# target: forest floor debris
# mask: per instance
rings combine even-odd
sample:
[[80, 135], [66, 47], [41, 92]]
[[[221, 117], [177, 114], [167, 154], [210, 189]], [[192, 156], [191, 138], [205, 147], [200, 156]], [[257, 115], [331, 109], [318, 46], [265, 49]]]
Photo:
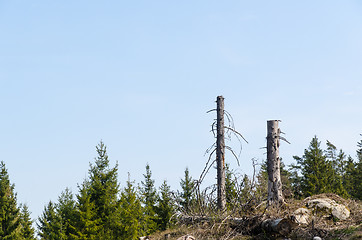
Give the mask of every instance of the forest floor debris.
[[[238, 226], [224, 219], [215, 217], [211, 218], [204, 217], [199, 221], [180, 222], [177, 226], [166, 231], [153, 234], [150, 239], [155, 240], [162, 240], [167, 239], [172, 240], [176, 240], [185, 235], [191, 235], [197, 240], [255, 240], [272, 239], [285, 240], [283, 239], [297, 240], [319, 238], [326, 240], [333, 240], [340, 239], [353, 240], [362, 239], [362, 206], [361, 201], [348, 199], [344, 199], [335, 194], [319, 194], [302, 200], [288, 199], [286, 205], [280, 208], [272, 208], [264, 209], [260, 207], [253, 212], [246, 216], [239, 216], [234, 219], [242, 219], [245, 221]], [[347, 219], [342, 220], [324, 215], [314, 215], [308, 224], [301, 224], [295, 223], [293, 228], [287, 236], [283, 236], [278, 233], [266, 232], [256, 226], [261, 225], [262, 219], [293, 219], [293, 214], [297, 209], [305, 207], [308, 201], [319, 198], [328, 198], [339, 204], [343, 204], [350, 211], [350, 215]]]

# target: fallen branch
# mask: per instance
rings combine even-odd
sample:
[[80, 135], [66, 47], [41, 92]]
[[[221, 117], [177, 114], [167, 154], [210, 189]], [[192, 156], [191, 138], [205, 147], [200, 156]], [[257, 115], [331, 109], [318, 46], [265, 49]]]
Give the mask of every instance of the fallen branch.
[[187, 225], [193, 225], [199, 223], [206, 223], [221, 224], [230, 224], [230, 227], [239, 231], [243, 233], [256, 234], [262, 233], [262, 232], [266, 233], [275, 234], [283, 236], [288, 236], [291, 232], [297, 225], [293, 220], [288, 218], [270, 219], [262, 219], [260, 216], [250, 217], [235, 218], [229, 217], [221, 219], [222, 218], [213, 218], [205, 216], [181, 216], [180, 222]]

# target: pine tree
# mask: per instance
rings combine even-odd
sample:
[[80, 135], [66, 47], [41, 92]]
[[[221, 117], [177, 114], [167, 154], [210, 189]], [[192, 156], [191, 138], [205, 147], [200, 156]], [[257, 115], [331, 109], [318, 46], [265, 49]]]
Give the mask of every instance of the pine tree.
[[62, 240], [66, 239], [66, 237], [63, 225], [62, 226], [62, 221], [61, 216], [57, 213], [56, 206], [52, 201], [49, 201], [48, 205], [44, 208], [42, 215], [39, 217], [37, 225], [38, 227], [38, 235], [39, 235], [41, 239], [48, 240]]
[[194, 201], [194, 183], [192, 177], [190, 176], [188, 168], [186, 168], [184, 173], [185, 173], [184, 179], [181, 179], [180, 185], [182, 189], [182, 191], [180, 195], [181, 200], [180, 203], [184, 211], [188, 212], [191, 210], [191, 206]]
[[[101, 238], [117, 239], [117, 236], [112, 233], [117, 231], [116, 223], [118, 220], [115, 213], [119, 207], [119, 202], [118, 198], [119, 186], [117, 179], [118, 164], [114, 167], [110, 169], [109, 162], [106, 147], [102, 141], [96, 146], [96, 150], [98, 155], [95, 161], [95, 165], [91, 164], [89, 172], [89, 190], [90, 200], [94, 205], [96, 214], [95, 215], [99, 220], [100, 224], [102, 227], [100, 234]], [[98, 221], [96, 218], [92, 220]]]
[[146, 234], [150, 234], [156, 231], [158, 227], [157, 226], [156, 206], [157, 198], [158, 198], [156, 188], [155, 190], [154, 182], [155, 182], [152, 178], [152, 172], [151, 172], [149, 164], [147, 164], [146, 167], [146, 174], [143, 174], [144, 178], [144, 181], [141, 181], [141, 186], [140, 190], [142, 202], [144, 207], [144, 218], [145, 216], [144, 229], [146, 233]]
[[30, 217], [30, 213], [27, 205], [25, 204], [21, 206], [20, 222], [21, 224], [21, 231], [20, 236], [21, 234], [21, 239], [26, 240], [35, 240], [35, 231], [32, 225], [33, 223], [33, 222]]
[[19, 239], [20, 237], [21, 226], [20, 211], [17, 205], [17, 201], [16, 194], [14, 191], [14, 185], [10, 183], [8, 172], [3, 161], [1, 161], [0, 166], [0, 239], [9, 240], [15, 239]]
[[160, 196], [158, 199], [158, 204], [156, 210], [158, 217], [158, 224], [160, 228], [160, 230], [165, 230], [172, 225], [171, 219], [173, 215], [175, 212], [174, 206], [172, 201], [172, 197], [171, 193], [170, 186], [168, 186], [166, 179], [161, 186], [160, 189]]
[[308, 196], [321, 193], [331, 192], [331, 188], [329, 180], [331, 179], [332, 171], [331, 165], [327, 161], [326, 157], [323, 153], [323, 151], [320, 147], [320, 143], [316, 135], [312, 140], [308, 149], [305, 149], [303, 157], [294, 156], [294, 158], [297, 162], [297, 165], [301, 172], [300, 184], [302, 193], [304, 196]]
[[144, 218], [143, 216], [141, 203], [137, 195], [136, 191], [134, 187], [134, 183], [129, 180], [127, 182], [127, 187], [121, 192], [120, 207], [118, 212], [120, 221], [118, 229], [119, 229], [118, 235], [119, 239], [125, 239], [136, 240], [140, 236], [144, 235], [146, 233], [143, 229]]

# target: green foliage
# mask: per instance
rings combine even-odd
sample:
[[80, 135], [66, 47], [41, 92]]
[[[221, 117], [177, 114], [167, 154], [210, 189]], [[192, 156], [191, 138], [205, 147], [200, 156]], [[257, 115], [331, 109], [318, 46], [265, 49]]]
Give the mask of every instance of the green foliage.
[[188, 168], [186, 168], [185, 171], [184, 179], [181, 179], [180, 185], [182, 189], [182, 191], [180, 195], [180, 204], [183, 209], [185, 212], [189, 212], [191, 207], [192, 201], [193, 203], [195, 198], [194, 195], [194, 182], [191, 176], [190, 176]]
[[261, 164], [261, 167], [256, 177], [257, 179], [257, 183], [255, 191], [255, 196], [256, 196], [258, 201], [262, 201], [266, 199], [267, 199], [268, 178], [267, 167], [266, 161]]
[[91, 201], [94, 202], [97, 215], [101, 220], [102, 225], [107, 229], [109, 229], [111, 224], [109, 221], [109, 218], [117, 207], [118, 203], [117, 195], [119, 190], [119, 187], [117, 179], [118, 175], [117, 173], [118, 169], [118, 164], [114, 168], [110, 168], [109, 163], [108, 156], [106, 151], [106, 147], [102, 141], [95, 147], [98, 155], [96, 159], [95, 164], [91, 164], [89, 172], [89, 192]]
[[342, 150], [337, 151], [337, 149], [331, 142], [327, 141], [327, 148], [324, 152], [321, 148], [317, 137], [315, 136], [312, 140], [308, 149], [305, 149], [303, 157], [293, 156], [297, 163], [296, 165], [292, 165], [292, 169], [294, 169], [292, 176], [292, 184], [296, 195], [307, 196], [315, 194], [326, 193], [330, 192], [335, 193], [343, 197], [347, 197], [349, 193], [352, 193], [353, 186], [354, 166], [353, 160], [349, 157], [348, 160], [345, 154]]
[[[263, 162], [260, 169], [259, 173], [257, 174], [257, 178], [258, 182], [256, 188], [256, 195], [259, 199], [259, 201], [261, 200], [265, 200], [267, 197], [268, 184], [268, 180], [267, 163]], [[284, 197], [288, 198], [293, 196], [292, 177], [292, 173], [286, 169], [285, 165], [281, 157], [280, 160], [280, 171], [282, 186], [282, 190]], [[244, 189], [244, 194], [247, 195], [249, 191], [245, 191], [249, 188]], [[248, 182], [246, 181], [242, 181], [245, 182], [244, 184]]]
[[362, 160], [361, 160], [357, 163], [357, 167], [355, 168], [354, 177], [353, 181], [355, 189], [354, 194], [352, 196], [358, 199], [362, 200]]
[[[199, 197], [196, 202], [195, 191], [195, 184], [186, 167], [184, 177], [180, 182], [182, 190], [175, 198], [165, 180], [157, 192], [149, 164], [146, 165], [146, 173], [138, 188], [134, 188], [135, 183], [128, 180], [126, 187], [120, 191], [117, 179], [118, 165], [110, 168], [106, 147], [102, 141], [96, 146], [97, 156], [94, 163], [90, 164], [89, 175], [80, 187], [75, 199], [70, 190], [66, 189], [60, 195], [57, 203], [49, 202], [37, 222], [39, 239], [56, 240], [95, 240], [136, 239], [140, 236], [150, 234], [158, 230], [165, 230], [173, 224], [172, 217], [175, 213], [178, 206], [182, 212], [189, 213], [198, 210], [212, 209], [213, 203], [206, 196], [206, 189]], [[327, 140], [327, 150], [321, 149], [319, 139], [315, 136], [302, 157], [295, 156], [296, 164], [292, 166], [291, 171], [287, 171], [281, 159], [281, 177], [283, 185], [283, 194], [287, 197], [298, 197], [329, 192], [333, 192], [343, 196], [350, 196], [361, 199], [362, 187], [361, 177], [362, 173], [362, 139], [358, 144], [357, 154], [358, 163], [349, 156], [348, 158], [342, 150], [337, 151], [336, 147]], [[23, 205], [20, 210], [17, 206], [14, 185], [10, 184], [9, 177], [4, 163], [1, 161], [0, 184], [0, 239], [34, 239], [34, 231], [27, 206]], [[237, 209], [241, 212], [246, 211], [251, 200], [256, 201], [266, 200], [268, 180], [265, 162], [257, 176], [258, 181], [255, 190], [247, 174], [237, 178], [234, 172], [226, 164], [226, 189], [227, 209], [233, 211]], [[238, 183], [238, 179], [243, 180]]]
[[144, 230], [144, 220], [141, 203], [138, 197], [133, 183], [129, 179], [127, 182], [127, 187], [122, 191], [121, 195], [119, 213], [120, 222], [119, 223], [119, 231], [118, 233], [119, 239], [138, 239], [138, 237], [145, 234]]
[[[362, 162], [362, 140], [360, 140], [357, 144], [358, 149], [357, 150], [357, 157], [359, 162]], [[360, 134], [361, 135], [362, 137], [362, 134]]]
[[157, 197], [157, 192], [155, 188], [154, 183], [155, 182], [152, 178], [152, 172], [151, 172], [149, 164], [147, 164], [146, 167], [146, 174], [142, 175], [144, 176], [144, 181], [141, 181], [141, 186], [140, 190], [142, 202], [144, 207], [144, 229], [146, 233], [146, 234], [150, 234], [156, 231], [158, 227], [157, 228], [157, 223], [156, 206], [158, 195]]
[[230, 169], [230, 168], [229, 164], [226, 164], [225, 171], [225, 184], [226, 202], [226, 206], [228, 210], [231, 210], [235, 204], [235, 202], [237, 198], [237, 190], [236, 181], [233, 176], [234, 176], [233, 172]]
[[71, 239], [80, 240], [93, 240], [97, 239], [97, 235], [101, 228], [100, 224], [100, 220], [96, 216], [95, 206], [94, 202], [91, 202], [89, 193], [89, 183], [85, 180], [79, 188], [79, 192], [77, 196], [76, 209], [74, 213], [74, 221], [71, 227], [72, 229], [70, 233]]
[[330, 172], [328, 181], [330, 185], [331, 189], [331, 191], [343, 197], [347, 197], [348, 194], [343, 185], [343, 176], [345, 172], [346, 158], [345, 154], [341, 149], [337, 155], [337, 149], [332, 143], [327, 140], [327, 149], [325, 152], [326, 157], [328, 166], [328, 169]]
[[356, 188], [354, 187], [355, 181], [354, 183], [355, 179], [356, 165], [351, 156], [349, 156], [345, 166], [345, 172], [343, 176], [343, 185], [346, 190], [350, 196], [355, 196], [356, 194]]
[[32, 225], [33, 223], [32, 219], [30, 217], [30, 213], [27, 205], [25, 204], [21, 206], [20, 220], [21, 226], [21, 239], [26, 240], [35, 240], [35, 231]]
[[117, 164], [114, 168], [110, 168], [106, 147], [102, 141], [96, 148], [98, 154], [94, 164], [90, 164], [89, 176], [79, 188], [79, 192], [77, 196], [77, 200], [74, 200], [73, 195], [69, 189], [64, 190], [59, 198], [57, 204], [50, 202], [39, 219], [38, 227], [40, 237], [44, 239], [118, 239], [119, 225], [120, 220], [118, 212], [120, 203], [118, 198], [119, 190], [119, 186], [117, 180]]
[[166, 184], [168, 182], [164, 181], [160, 188], [160, 195], [158, 199], [158, 204], [156, 210], [158, 217], [158, 225], [160, 230], [165, 230], [174, 224], [171, 220], [171, 219], [175, 212], [175, 209], [171, 193], [170, 186]]
[[95, 147], [98, 155], [95, 161], [95, 165], [91, 164], [89, 172], [89, 180], [88, 193], [90, 196], [90, 200], [94, 205], [95, 212], [96, 212], [94, 221], [99, 221], [99, 223], [102, 227], [102, 234], [108, 235], [106, 236], [111, 239], [116, 238], [116, 235], [112, 232], [117, 232], [115, 210], [119, 208], [118, 194], [119, 190], [118, 177], [117, 170], [118, 172], [118, 165], [112, 168], [109, 165], [108, 155], [107, 154], [106, 147], [102, 141]]
[[59, 240], [66, 239], [66, 237], [62, 222], [61, 216], [57, 212], [55, 204], [51, 201], [50, 201], [46, 207], [45, 207], [41, 216], [39, 217], [37, 225], [38, 227], [38, 235], [39, 235], [41, 239], [48, 240]]
[[10, 184], [10, 179], [4, 162], [1, 162], [0, 165], [0, 239], [9, 240], [13, 239], [17, 239], [31, 240], [35, 239], [35, 231], [32, 225], [33, 222], [30, 217], [30, 213], [27, 205], [23, 205], [17, 206], [17, 201], [16, 194], [14, 191], [14, 184]]
[[5, 166], [5, 163], [1, 161], [0, 166], [0, 239], [9, 240], [15, 239], [19, 239], [21, 235], [21, 226], [20, 211], [17, 205], [16, 193], [14, 191], [14, 185], [10, 183], [9, 175]]
[[355, 167], [354, 171], [351, 172], [353, 185], [355, 189], [354, 190], [352, 196], [355, 198], [362, 200], [362, 140], [357, 143], [358, 150], [357, 148], [357, 155], [358, 161], [355, 165]]
[[61, 194], [58, 199], [58, 203], [56, 205], [56, 209], [59, 216], [61, 220], [62, 230], [65, 236], [69, 236], [73, 233], [74, 229], [73, 226], [75, 221], [76, 209], [76, 203], [74, 199], [73, 200], [73, 195], [69, 188], [66, 188]]
[[308, 149], [305, 149], [303, 157], [294, 156], [294, 158], [297, 162], [298, 169], [301, 171], [300, 186], [301, 191], [304, 196], [308, 196], [321, 193], [331, 192], [331, 188], [329, 182], [332, 175], [332, 171], [330, 164], [328, 164], [326, 156], [323, 153], [323, 151], [320, 147], [320, 143], [316, 135], [312, 140]]
[[251, 181], [248, 176], [249, 175], [244, 174], [241, 185], [240, 190], [241, 188], [239, 199], [240, 203], [244, 204], [250, 200], [251, 199], [254, 192], [253, 188], [252, 190], [252, 185]]

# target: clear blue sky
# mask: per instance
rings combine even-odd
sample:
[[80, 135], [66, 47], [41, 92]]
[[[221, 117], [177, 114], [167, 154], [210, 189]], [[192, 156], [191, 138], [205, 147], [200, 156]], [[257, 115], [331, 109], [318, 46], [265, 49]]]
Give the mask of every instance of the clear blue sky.
[[[360, 1], [120, 1], [39, 1], [0, 1], [0, 105], [2, 113], [0, 120], [0, 160], [5, 161], [20, 202], [28, 204], [34, 218], [40, 215], [45, 204], [50, 200], [56, 201], [62, 190], [69, 186], [76, 194], [78, 185], [87, 175], [89, 164], [96, 156], [95, 147], [102, 139], [107, 146], [112, 167], [118, 160], [120, 184], [124, 187], [128, 171], [136, 182], [141, 182], [146, 163], [150, 164], [157, 187], [166, 178], [173, 189], [177, 189], [187, 165], [194, 178], [198, 178], [207, 160], [203, 153], [215, 141], [209, 130], [215, 116], [207, 111], [215, 107], [217, 95], [224, 95], [226, 109], [233, 115], [236, 127], [250, 143], [243, 145], [240, 168], [229, 155], [227, 161], [242, 173], [252, 174], [251, 157], [263, 161], [267, 119], [282, 119], [280, 125], [291, 145], [281, 144], [281, 155], [287, 165], [293, 162], [293, 155], [301, 156], [315, 134], [324, 144], [327, 139], [355, 158], [356, 144], [362, 132], [362, 5]], [[206, 180], [211, 184], [215, 181], [213, 175]]]

